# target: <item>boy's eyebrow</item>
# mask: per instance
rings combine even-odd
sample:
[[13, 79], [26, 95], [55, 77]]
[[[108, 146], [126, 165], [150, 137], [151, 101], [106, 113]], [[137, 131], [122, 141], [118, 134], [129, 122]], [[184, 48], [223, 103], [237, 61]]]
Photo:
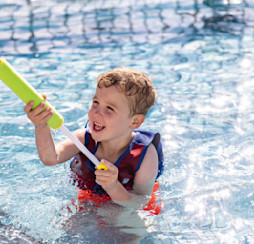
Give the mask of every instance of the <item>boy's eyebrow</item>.
[[[106, 103], [110, 106], [114, 107], [116, 110], [118, 108], [117, 104], [112, 101], [106, 101]], [[95, 96], [94, 94], [93, 99], [98, 99], [96, 95]]]

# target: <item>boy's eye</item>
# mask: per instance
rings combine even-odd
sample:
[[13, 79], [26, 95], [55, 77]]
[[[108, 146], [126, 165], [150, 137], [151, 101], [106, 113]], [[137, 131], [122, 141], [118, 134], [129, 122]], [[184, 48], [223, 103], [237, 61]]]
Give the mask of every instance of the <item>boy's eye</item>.
[[96, 100], [93, 100], [93, 104], [98, 104], [100, 103]]
[[114, 109], [112, 107], [108, 106], [107, 105], [107, 109], [110, 109], [108, 110], [114, 111]]

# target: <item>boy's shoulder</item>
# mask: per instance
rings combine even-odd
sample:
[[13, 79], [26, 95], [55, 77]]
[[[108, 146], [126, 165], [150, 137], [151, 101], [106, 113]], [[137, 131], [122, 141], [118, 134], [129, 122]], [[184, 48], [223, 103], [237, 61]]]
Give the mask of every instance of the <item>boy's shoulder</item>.
[[156, 133], [148, 131], [138, 130], [135, 132], [139, 134], [137, 134], [136, 142], [145, 146], [147, 151], [149, 149], [148, 153], [149, 151], [153, 156], [156, 152], [157, 153], [159, 162], [159, 166], [157, 178], [161, 175], [164, 169], [164, 157], [162, 147], [161, 138], [160, 133]]

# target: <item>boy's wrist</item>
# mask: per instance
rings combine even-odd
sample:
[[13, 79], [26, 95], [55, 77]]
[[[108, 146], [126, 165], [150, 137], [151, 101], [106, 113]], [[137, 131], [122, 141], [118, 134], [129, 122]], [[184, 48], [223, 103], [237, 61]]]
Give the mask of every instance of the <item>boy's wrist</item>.
[[42, 125], [35, 125], [35, 129], [38, 130], [48, 128], [50, 127], [46, 124]]
[[130, 194], [118, 180], [117, 180], [114, 185], [111, 185], [106, 191], [113, 201], [120, 201], [118, 202], [124, 201], [128, 201], [130, 198]]
[[105, 189], [104, 190], [109, 194], [111, 191], [112, 193], [117, 190], [118, 186], [119, 182], [120, 183], [117, 179], [115, 182]]

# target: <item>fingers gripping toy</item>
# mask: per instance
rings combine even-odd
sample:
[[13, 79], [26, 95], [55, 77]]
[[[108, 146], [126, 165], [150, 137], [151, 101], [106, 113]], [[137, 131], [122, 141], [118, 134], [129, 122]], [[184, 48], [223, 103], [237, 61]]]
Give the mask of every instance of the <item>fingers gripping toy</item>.
[[103, 169], [107, 170], [106, 166], [99, 162], [99, 160], [79, 141], [68, 129], [64, 124], [64, 120], [62, 116], [39, 94], [37, 92], [32, 86], [17, 73], [14, 70], [8, 62], [4, 58], [0, 58], [0, 78], [14, 93], [21, 98], [25, 104], [31, 101], [35, 101], [32, 109], [36, 108], [43, 101], [46, 105], [46, 107], [51, 107], [53, 112], [54, 112], [53, 116], [49, 119], [47, 123], [51, 128], [56, 129], [60, 129], [64, 135], [68, 137], [77, 147], [77, 148], [93, 162], [98, 169]]

